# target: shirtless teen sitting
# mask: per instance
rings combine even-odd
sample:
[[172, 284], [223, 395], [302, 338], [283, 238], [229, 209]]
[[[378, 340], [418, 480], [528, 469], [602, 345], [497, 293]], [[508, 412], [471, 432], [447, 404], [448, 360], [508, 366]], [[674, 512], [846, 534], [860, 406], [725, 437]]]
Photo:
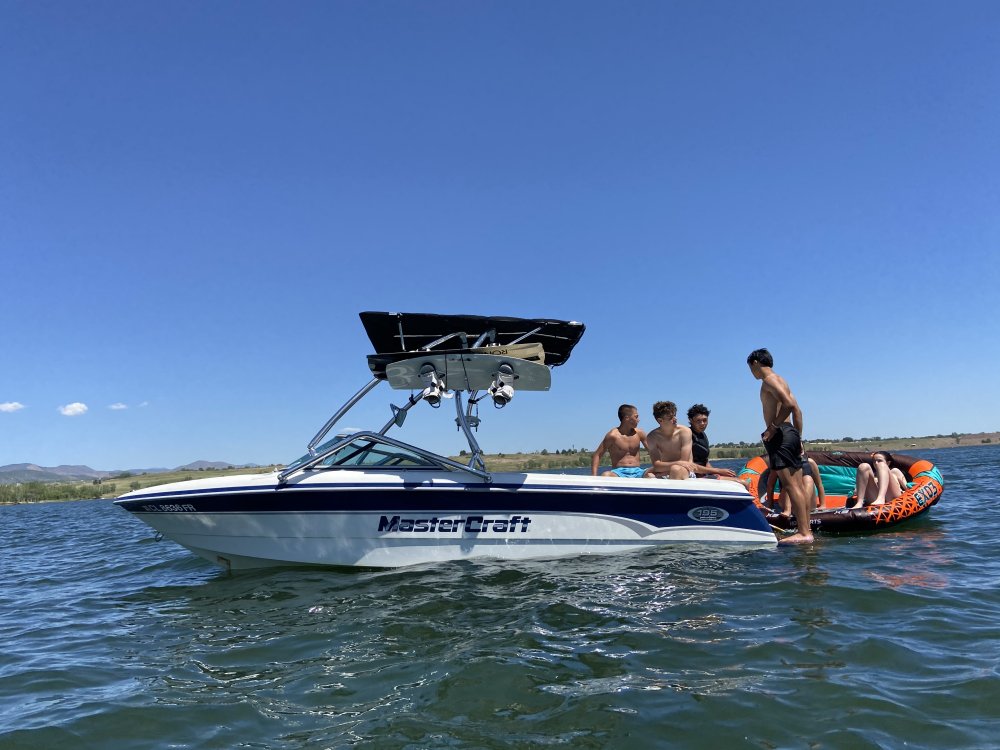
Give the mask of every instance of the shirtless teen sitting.
[[601, 459], [606, 452], [610, 454], [612, 469], [601, 474], [601, 476], [614, 476], [626, 478], [639, 478], [644, 475], [639, 460], [640, 445], [649, 449], [646, 434], [637, 428], [639, 417], [637, 407], [624, 403], [618, 410], [619, 425], [608, 432], [592, 455], [591, 474], [597, 477]]
[[676, 425], [676, 405], [669, 401], [661, 401], [654, 404], [653, 415], [659, 426], [648, 434], [648, 448], [652, 464], [644, 476], [651, 478], [685, 479], [696, 476], [697, 467], [693, 461], [691, 428]]

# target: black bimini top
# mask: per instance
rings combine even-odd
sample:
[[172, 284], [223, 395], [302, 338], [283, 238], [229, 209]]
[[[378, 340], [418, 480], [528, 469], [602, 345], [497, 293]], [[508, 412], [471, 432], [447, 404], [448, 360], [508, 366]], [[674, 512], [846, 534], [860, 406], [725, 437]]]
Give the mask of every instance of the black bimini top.
[[[544, 363], [553, 367], [565, 363], [586, 329], [583, 323], [558, 320], [489, 316], [383, 312], [360, 312], [361, 320], [377, 354], [386, 355], [423, 349], [433, 344], [434, 351], [467, 349], [473, 346], [523, 344], [542, 344], [545, 354]], [[379, 358], [391, 361], [391, 357]]]

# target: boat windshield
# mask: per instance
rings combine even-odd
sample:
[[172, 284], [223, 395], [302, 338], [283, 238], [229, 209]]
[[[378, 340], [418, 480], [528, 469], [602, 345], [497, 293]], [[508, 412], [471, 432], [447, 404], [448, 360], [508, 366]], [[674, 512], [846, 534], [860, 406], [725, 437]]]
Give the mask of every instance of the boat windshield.
[[[369, 437], [358, 437], [326, 456], [309, 468], [316, 469], [345, 468], [361, 467], [370, 468], [429, 468], [440, 469], [444, 467], [426, 457], [402, 447], [379, 442]], [[317, 447], [317, 454], [321, 454], [328, 450], [343, 439], [342, 435]], [[307, 454], [291, 464], [289, 468], [304, 464], [313, 457]]]

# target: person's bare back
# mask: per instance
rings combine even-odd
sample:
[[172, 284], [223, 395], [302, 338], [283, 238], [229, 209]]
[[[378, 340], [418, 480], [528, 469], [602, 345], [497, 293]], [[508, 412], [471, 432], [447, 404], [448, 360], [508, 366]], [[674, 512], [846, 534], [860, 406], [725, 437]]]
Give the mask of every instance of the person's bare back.
[[[765, 425], [776, 426], [791, 418], [793, 426], [802, 434], [801, 413], [787, 383], [783, 377], [772, 371], [761, 381], [760, 397]], [[782, 419], [782, 407], [789, 404], [789, 410]]]

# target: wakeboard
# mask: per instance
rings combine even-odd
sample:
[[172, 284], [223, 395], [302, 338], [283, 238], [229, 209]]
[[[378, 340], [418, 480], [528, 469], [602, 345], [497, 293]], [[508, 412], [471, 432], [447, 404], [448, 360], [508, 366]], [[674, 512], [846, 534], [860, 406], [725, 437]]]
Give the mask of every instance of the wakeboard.
[[452, 353], [413, 352], [408, 354], [420, 355], [387, 364], [385, 368], [386, 378], [393, 389], [422, 389], [426, 386], [420, 372], [430, 363], [443, 387], [448, 390], [471, 391], [488, 389], [495, 381], [502, 365], [507, 363], [513, 372], [512, 386], [515, 390], [530, 391], [548, 391], [551, 384], [551, 371], [545, 364], [516, 357], [491, 354], [472, 353], [473, 349]]

